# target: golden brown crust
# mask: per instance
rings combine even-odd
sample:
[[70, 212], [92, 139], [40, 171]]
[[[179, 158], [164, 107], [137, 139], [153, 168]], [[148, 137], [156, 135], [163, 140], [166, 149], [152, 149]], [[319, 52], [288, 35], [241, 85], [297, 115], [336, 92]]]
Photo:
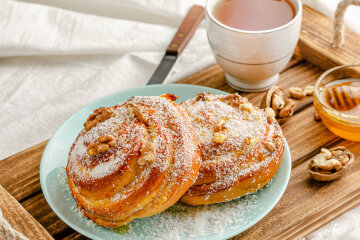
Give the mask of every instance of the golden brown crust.
[[[110, 109], [114, 114], [105, 120], [99, 122], [87, 131], [83, 129], [78, 136], [73, 145], [69, 154], [67, 169], [70, 189], [74, 198], [84, 215], [101, 225], [107, 227], [116, 227], [127, 223], [136, 218], [146, 217], [159, 213], [177, 202], [195, 180], [199, 172], [200, 151], [198, 145], [198, 141], [190, 120], [185, 111], [173, 101], [177, 96], [168, 94], [161, 97], [133, 97], [127, 101]], [[107, 144], [106, 150], [87, 153], [88, 147], [91, 143], [93, 147], [103, 144]]]
[[205, 93], [201, 93], [196, 98], [186, 101], [181, 104], [187, 111], [193, 123], [194, 128], [198, 133], [201, 151], [202, 161], [198, 178], [181, 200], [186, 203], [192, 205], [197, 205], [214, 203], [228, 201], [258, 190], [268, 183], [272, 178], [280, 165], [284, 149], [284, 139], [279, 124], [272, 118], [267, 116], [265, 111], [258, 109], [248, 102], [246, 98], [242, 98], [237, 94], [225, 95], [213, 95]]

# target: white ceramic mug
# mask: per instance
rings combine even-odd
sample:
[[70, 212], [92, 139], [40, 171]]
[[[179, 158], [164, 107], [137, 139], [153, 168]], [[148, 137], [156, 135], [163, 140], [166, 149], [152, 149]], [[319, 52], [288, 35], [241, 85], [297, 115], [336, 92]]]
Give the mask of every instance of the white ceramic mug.
[[224, 69], [227, 82], [232, 87], [238, 90], [250, 92], [256, 92], [265, 90], [277, 83], [280, 71], [284, 69], [292, 56], [298, 41], [301, 25], [302, 7], [301, 0], [290, 0], [294, 7], [296, 12], [295, 17], [287, 23], [279, 27], [261, 31], [250, 31], [233, 28], [223, 24], [215, 18], [213, 14], [215, 5], [220, 0], [207, 0], [206, 13], [206, 27], [209, 42], [218, 64]]

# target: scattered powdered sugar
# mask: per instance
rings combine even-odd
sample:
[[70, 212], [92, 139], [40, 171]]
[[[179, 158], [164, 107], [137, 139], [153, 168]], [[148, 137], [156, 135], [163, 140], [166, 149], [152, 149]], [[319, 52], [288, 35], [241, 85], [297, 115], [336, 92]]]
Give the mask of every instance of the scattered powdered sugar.
[[84, 215], [81, 209], [77, 206], [72, 206], [72, 209], [75, 213], [79, 214], [82, 218], [86, 220], [86, 224], [90, 227], [94, 228], [98, 226], [97, 223], [96, 223], [93, 221], [87, 218]]
[[61, 186], [67, 190], [70, 190], [68, 182], [68, 179], [66, 173], [66, 169], [64, 168], [58, 168], [57, 174], [57, 178], [58, 182], [62, 185]]
[[66, 170], [65, 168], [58, 168], [56, 169], [57, 175], [56, 173], [57, 182], [61, 185], [58, 185], [59, 190], [63, 192], [64, 199], [67, 204], [68, 202], [68, 206], [71, 206], [71, 210], [77, 214], [81, 216], [88, 226], [95, 227], [99, 227], [96, 223], [89, 219], [85, 217], [80, 208], [76, 204], [73, 198], [71, 197]]
[[[80, 209], [70, 195], [65, 169], [60, 169], [57, 176], [59, 182], [64, 188], [65, 201], [72, 206], [71, 211], [80, 216], [82, 221], [95, 233], [106, 232], [106, 239], [188, 239], [205, 237], [209, 235], [215, 235], [220, 236], [225, 233], [236, 232], [240, 228], [255, 220], [265, 208], [262, 195], [270, 191], [268, 186], [253, 194], [244, 196], [229, 202], [199, 206], [188, 206], [179, 202], [160, 214], [145, 218], [132, 220], [129, 224], [116, 229], [109, 229], [101, 227], [92, 221], [84, 217]], [[277, 130], [270, 126], [268, 135], [264, 135], [266, 116], [260, 111], [255, 111], [255, 114], [240, 114], [227, 104], [218, 101], [214, 106], [199, 105], [197, 109], [190, 110], [190, 116], [201, 110], [206, 113], [221, 110], [218, 115], [210, 114], [201, 115], [195, 127], [202, 137], [201, 142], [203, 146], [211, 142], [214, 132], [212, 128], [203, 125], [207, 122], [211, 123], [226, 119], [225, 127], [229, 129], [231, 142], [230, 146], [221, 147], [212, 152], [212, 161], [222, 161], [230, 164], [225, 168], [215, 168], [216, 175], [222, 177], [222, 181], [217, 182], [218, 185], [224, 184], [226, 185], [252, 170], [268, 164], [270, 157], [261, 162], [256, 162], [257, 155], [252, 156], [254, 164], [246, 163], [244, 158], [233, 154], [230, 150], [241, 150], [242, 144], [247, 137], [252, 137], [269, 139]], [[154, 97], [135, 97], [131, 99], [133, 104], [144, 105], [157, 110], [150, 118], [151, 123], [160, 126], [158, 130], [166, 137], [153, 136], [152, 140], [156, 147], [158, 160], [153, 163], [149, 168], [145, 168], [141, 173], [128, 187], [136, 184], [142, 177], [146, 177], [151, 168], [156, 168], [163, 171], [169, 163], [167, 159], [169, 149], [167, 143], [171, 142], [173, 149], [171, 151], [173, 155], [169, 173], [166, 178], [168, 189], [174, 184], [182, 184], [178, 181], [190, 169], [196, 147], [192, 143], [195, 133], [187, 127], [191, 120], [186, 117], [178, 117], [183, 112], [167, 102], [163, 103]], [[71, 171], [83, 171], [84, 175], [80, 176], [83, 180], [101, 178], [109, 174], [123, 164], [127, 153], [120, 151], [112, 152], [107, 160], [94, 167], [91, 159], [87, 156], [85, 142], [91, 142], [104, 134], [115, 134], [114, 126], [128, 126], [122, 130], [127, 133], [122, 137], [117, 135], [116, 143], [119, 149], [131, 149], [134, 142], [141, 146], [141, 139], [148, 133], [148, 126], [141, 125], [123, 124], [133, 122], [135, 116], [124, 108], [119, 107], [115, 110], [121, 117], [108, 119], [86, 133], [81, 132], [77, 140], [81, 145], [74, 144], [73, 149], [74, 157], [70, 153], [69, 160], [76, 163]], [[112, 201], [117, 201], [122, 198], [127, 198], [123, 191], [112, 195]], [[231, 164], [236, 157], [236, 164]], [[238, 120], [233, 119], [234, 113]], [[89, 168], [84, 172], [84, 166]], [[253, 153], [251, 148], [248, 153]], [[245, 164], [239, 165], [242, 161]], [[82, 162], [78, 165], [78, 161]]]
[[[79, 207], [77, 207], [74, 200], [68, 197], [70, 194], [69, 190], [64, 190], [65, 201], [67, 206], [71, 206], [71, 211], [75, 214], [79, 216], [82, 223], [91, 232], [99, 236], [106, 236], [106, 239], [162, 239], [166, 240], [171, 239], [186, 239], [203, 238], [209, 235], [221, 236], [226, 233], [236, 232], [244, 226], [255, 220], [260, 212], [264, 211], [266, 207], [262, 199], [268, 194], [272, 194], [272, 181], [266, 187], [253, 194], [247, 195], [229, 202], [199, 206], [189, 206], [179, 202], [174, 205], [162, 213], [149, 217], [140, 219], [136, 219], [124, 226], [114, 229], [100, 227], [97, 224], [85, 217]], [[65, 171], [60, 170], [58, 174], [58, 179], [61, 183], [66, 177]], [[105, 231], [106, 235], [102, 235]]]
[[234, 231], [247, 222], [246, 215], [251, 210], [258, 208], [254, 200], [258, 197], [255, 195], [244, 196], [240, 201], [236, 200], [232, 202], [218, 204], [216, 205], [208, 205], [193, 207], [178, 203], [164, 212], [158, 215], [143, 219], [139, 221], [131, 223], [132, 228], [137, 230], [125, 236], [130, 238], [163, 239], [190, 239], [210, 235], [220, 235], [226, 232], [230, 232]]
[[[72, 198], [67, 198], [70, 194], [69, 190], [64, 186], [64, 193], [66, 205], [71, 207], [71, 211], [80, 217], [80, 222], [91, 232], [99, 236], [106, 236], [106, 238], [111, 240], [120, 239], [162, 239], [166, 240], [171, 239], [192, 239], [205, 238], [209, 235], [216, 236], [222, 236], [226, 234], [238, 232], [242, 227], [254, 221], [259, 215], [263, 211], [268, 207], [264, 205], [263, 199], [268, 195], [272, 193], [272, 181], [265, 187], [253, 194], [250, 194], [228, 202], [223, 203], [199, 206], [189, 206], [179, 202], [163, 212], [159, 214], [149, 217], [140, 219], [136, 219], [124, 226], [113, 229], [101, 227], [92, 221], [85, 217], [80, 209]], [[67, 178], [64, 169], [59, 169], [58, 176], [58, 181], [62, 184], [63, 180]]]

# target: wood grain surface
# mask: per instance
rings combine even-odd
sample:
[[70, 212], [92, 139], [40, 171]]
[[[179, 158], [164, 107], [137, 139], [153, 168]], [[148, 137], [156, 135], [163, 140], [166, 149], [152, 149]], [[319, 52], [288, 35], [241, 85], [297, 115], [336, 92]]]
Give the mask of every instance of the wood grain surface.
[[54, 238], [46, 231], [44, 227], [39, 224], [13, 197], [0, 185], [0, 208], [4, 217], [8, 222], [11, 226], [13, 228], [31, 240], [47, 240]]
[[359, 41], [360, 43], [359, 35], [346, 28], [345, 31], [345, 45], [341, 48], [333, 48], [332, 45], [333, 23], [332, 19], [320, 14], [316, 11], [306, 6], [304, 8], [303, 15], [302, 30], [298, 45], [301, 49], [302, 54], [307, 61], [325, 71], [331, 68], [339, 65], [356, 64], [360, 64], [360, 52]]
[[[264, 219], [248, 230], [233, 239], [295, 239], [308, 234], [355, 206], [360, 204], [360, 168], [360, 144], [344, 140], [334, 135], [320, 122], [314, 121], [311, 96], [296, 102], [299, 107], [292, 118], [281, 126], [291, 149], [292, 163], [292, 172], [288, 188], [279, 203]], [[285, 70], [281, 73], [278, 85], [285, 90], [292, 86], [303, 87], [307, 85], [312, 85], [319, 75], [328, 67], [353, 61], [351, 52], [359, 51], [359, 47], [351, 44], [353, 38], [359, 42], [359, 36], [349, 33], [352, 37], [346, 40], [347, 53], [336, 50], [327, 50], [326, 45], [331, 40], [326, 37], [331, 20], [304, 6], [303, 26], [299, 42], [299, 47]], [[54, 213], [46, 202], [41, 191], [39, 180], [39, 167], [41, 155], [47, 142], [43, 142], [31, 148], [6, 159], [0, 162], [0, 184], [21, 203], [26, 210], [56, 239], [86, 239], [86, 238], [65, 225]], [[306, 169], [309, 159], [319, 152], [322, 147], [331, 147], [341, 145], [348, 147], [355, 155], [355, 160], [345, 176], [338, 180], [330, 183], [319, 183], [311, 180], [307, 173]], [[218, 65], [214, 65], [179, 82], [183, 84], [193, 84], [215, 88], [231, 93], [236, 92], [226, 84], [223, 70]], [[240, 93], [247, 98], [256, 105], [260, 104], [263, 93]]]

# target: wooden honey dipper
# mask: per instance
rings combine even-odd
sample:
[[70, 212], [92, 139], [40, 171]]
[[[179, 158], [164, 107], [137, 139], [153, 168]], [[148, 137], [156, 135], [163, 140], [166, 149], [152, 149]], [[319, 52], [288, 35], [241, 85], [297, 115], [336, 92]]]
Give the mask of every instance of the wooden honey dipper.
[[354, 108], [358, 105], [360, 104], [360, 87], [357, 87], [345, 85], [338, 85], [336, 86], [331, 86], [325, 89], [325, 98], [328, 104], [333, 108], [339, 111], [346, 111], [350, 110]]

